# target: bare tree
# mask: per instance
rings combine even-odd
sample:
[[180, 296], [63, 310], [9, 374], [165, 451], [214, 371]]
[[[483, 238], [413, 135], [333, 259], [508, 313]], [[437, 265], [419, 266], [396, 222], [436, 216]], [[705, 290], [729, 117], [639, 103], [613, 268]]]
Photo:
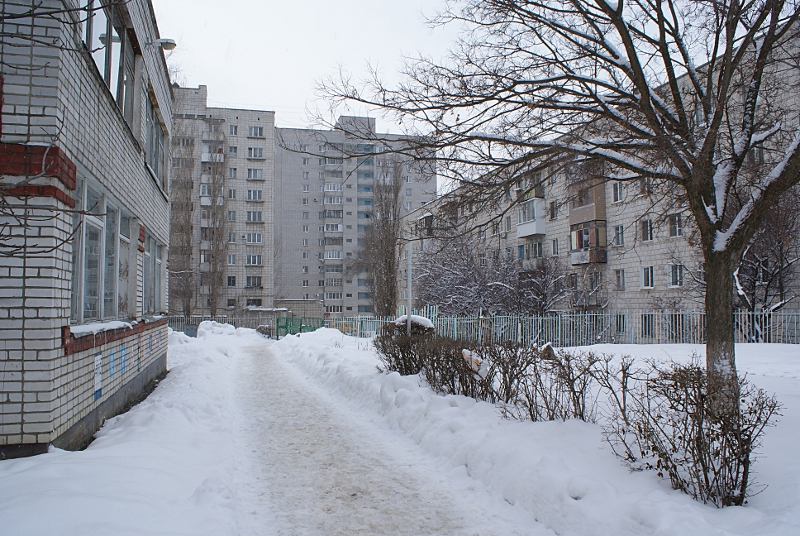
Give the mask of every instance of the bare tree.
[[201, 285], [207, 292], [203, 293], [209, 312], [214, 317], [222, 306], [220, 302], [225, 283], [225, 272], [227, 261], [228, 234], [232, 229], [226, 228], [230, 218], [227, 209], [225, 190], [226, 168], [224, 159], [225, 137], [222, 127], [222, 120], [206, 119], [206, 125], [209, 131], [203, 151], [207, 156], [202, 164], [200, 189], [201, 230]]
[[[191, 129], [193, 122], [185, 121], [175, 121], [173, 128], [171, 156], [172, 163], [170, 197], [170, 300], [171, 313], [189, 316], [193, 313], [196, 298], [197, 272], [193, 259], [194, 238], [193, 227], [193, 199], [194, 176], [197, 163], [194, 152], [195, 148], [195, 134]], [[181, 106], [176, 102], [176, 110]]]
[[[604, 161], [606, 175], [617, 180], [651, 179], [657, 183], [671, 183], [681, 191], [697, 227], [706, 269], [707, 365], [710, 386], [720, 404], [738, 413], [733, 316], [733, 271], [769, 209], [781, 194], [800, 181], [800, 136], [795, 113], [786, 113], [787, 95], [795, 90], [798, 5], [795, 0], [749, 2], [713, 0], [667, 2], [592, 0], [557, 2], [494, 0], [451, 2], [436, 22], [456, 22], [467, 27], [447, 60], [442, 65], [424, 57], [407, 63], [407, 81], [395, 89], [385, 87], [377, 77], [364, 91], [344, 79], [327, 82], [322, 89], [336, 102], [354, 100], [381, 107], [423, 138], [425, 150], [436, 150], [441, 175], [460, 184], [472, 202], [493, 198], [524, 169], [555, 170], [578, 158]], [[765, 165], [754, 171], [744, 165], [753, 152], [764, 152]]]
[[562, 309], [569, 305], [572, 290], [569, 285], [569, 275], [558, 257], [543, 257], [535, 260], [533, 270], [521, 271], [519, 275], [520, 290], [525, 293], [526, 301], [530, 301], [529, 312], [538, 315], [545, 315]]
[[398, 157], [392, 157], [388, 167], [392, 170], [390, 175], [375, 178], [373, 186], [373, 203], [372, 221], [364, 236], [362, 245], [357, 254], [357, 259], [350, 271], [367, 272], [372, 282], [371, 290], [374, 313], [378, 316], [391, 316], [397, 313], [398, 292], [397, 279], [399, 261], [398, 254], [398, 244], [401, 237], [400, 220], [401, 213], [400, 196], [404, 164]]

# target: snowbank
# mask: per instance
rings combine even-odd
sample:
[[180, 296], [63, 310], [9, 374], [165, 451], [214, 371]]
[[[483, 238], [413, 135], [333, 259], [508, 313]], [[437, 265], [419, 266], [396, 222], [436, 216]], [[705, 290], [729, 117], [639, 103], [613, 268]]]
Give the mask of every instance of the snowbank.
[[[378, 373], [376, 355], [360, 340], [347, 337], [334, 330], [324, 329], [298, 337], [289, 337], [278, 342], [272, 350], [295, 363], [325, 387], [353, 401], [363, 411], [381, 414], [390, 427], [413, 439], [426, 452], [452, 471], [464, 471], [512, 504], [535, 513], [538, 520], [557, 533], [571, 535], [644, 534], [674, 535], [697, 534], [800, 534], [800, 488], [800, 466], [796, 459], [796, 445], [800, 443], [800, 389], [796, 380], [800, 367], [800, 347], [787, 345], [739, 345], [738, 350], [741, 369], [755, 374], [776, 374], [775, 382], [754, 380], [759, 386], [778, 392], [778, 397], [787, 405], [783, 424], [769, 431], [762, 451], [768, 455], [755, 465], [756, 477], [771, 486], [751, 500], [750, 506], [720, 510], [697, 503], [685, 495], [670, 489], [669, 483], [651, 472], [632, 473], [613, 455], [602, 437], [600, 427], [578, 421], [533, 423], [502, 420], [494, 406], [461, 396], [438, 396], [420, 385], [420, 378]], [[703, 348], [684, 346], [632, 346], [614, 345], [593, 350], [653, 357], [686, 357]]]
[[[416, 315], [411, 315], [411, 320], [412, 324], [416, 324], [426, 329], [434, 329], [434, 324], [428, 318]], [[403, 315], [399, 317], [393, 322], [398, 326], [403, 326], [407, 325], [407, 315]]]

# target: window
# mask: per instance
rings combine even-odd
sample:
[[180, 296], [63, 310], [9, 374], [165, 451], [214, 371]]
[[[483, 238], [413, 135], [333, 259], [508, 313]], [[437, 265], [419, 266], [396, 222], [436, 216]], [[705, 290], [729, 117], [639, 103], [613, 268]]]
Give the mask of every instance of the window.
[[[230, 126], [229, 124], [229, 135], [234, 136], [238, 135], [238, 125], [231, 124]], [[235, 150], [234, 153], [235, 155]]]
[[246, 255], [246, 265], [256, 266], [260, 266], [262, 263], [262, 256], [259, 254], [255, 255]]
[[684, 268], [682, 264], [667, 264], [667, 287], [679, 287], [683, 286], [684, 282]]
[[228, 168], [228, 177], [229, 179], [233, 179], [237, 178], [237, 168]]
[[551, 201], [550, 204], [549, 216], [550, 220], [556, 220], [558, 217], [558, 202], [556, 201]]
[[625, 274], [624, 269], [614, 269], [615, 283], [615, 290], [625, 290]]
[[260, 244], [262, 241], [262, 234], [260, 233], [246, 233], [246, 243], [249, 244]]
[[486, 266], [486, 257], [485, 253], [481, 253], [478, 255], [479, 261], [479, 266], [484, 267]]
[[536, 217], [535, 210], [535, 200], [531, 199], [520, 204], [518, 215], [518, 220], [520, 224], [528, 222], [535, 221]]
[[325, 259], [341, 259], [343, 258], [342, 251], [340, 250], [326, 250], [325, 253]]
[[305, 193], [308, 193], [309, 191], [309, 186], [310, 185], [306, 184], [304, 185], [303, 186], [303, 190], [301, 190]]
[[235, 265], [236, 263], [236, 258], [235, 254], [228, 254], [227, 257], [227, 264], [230, 265]]
[[558, 240], [557, 238], [552, 240], [552, 255], [556, 257], [559, 253], [559, 249]]
[[367, 292], [358, 292], [358, 299], [361, 300], [367, 300], [371, 299], [371, 293]]
[[200, 250], [200, 262], [203, 263], [210, 263], [212, 258], [211, 252], [208, 250]]
[[302, 259], [308, 259], [309, 257], [309, 252], [307, 251], [303, 251], [302, 254]]
[[373, 309], [371, 305], [359, 305], [358, 308], [358, 312], [361, 313], [372, 313]]
[[263, 127], [261, 126], [250, 126], [248, 130], [248, 137], [264, 137], [263, 131]]
[[247, 173], [247, 178], [251, 180], [263, 180], [263, 169], [248, 168]]
[[652, 194], [653, 190], [653, 182], [651, 178], [643, 178], [639, 180], [639, 186], [640, 194], [648, 195]]
[[227, 221], [236, 221], [236, 212], [234, 211], [227, 211]]
[[230, 189], [228, 190], [229, 196], [228, 194], [229, 199], [236, 199], [236, 189]]
[[227, 276], [227, 286], [230, 287], [235, 287], [236, 285], [236, 280], [235, 276]]
[[493, 221], [492, 224], [492, 234], [493, 236], [499, 234], [500, 230], [500, 222], [498, 221]]
[[404, 205], [405, 210], [410, 211], [411, 211], [412, 207], [412, 202], [405, 202]]
[[506, 216], [505, 221], [505, 232], [509, 232], [511, 231], [512, 223], [512, 217], [510, 216]]
[[324, 282], [325, 284], [324, 280], [318, 280], [318, 286], [320, 287], [324, 287]]
[[309, 267], [307, 266], [302, 266], [302, 268], [301, 272], [305, 274], [309, 273]]
[[364, 287], [372, 286], [370, 284], [370, 281], [365, 279], [358, 279], [357, 282], [357, 286]]
[[[306, 166], [309, 165], [310, 161], [310, 159], [308, 158], [302, 158], [302, 165]], [[307, 175], [308, 172], [305, 172], [304, 175]], [[308, 178], [306, 177], [304, 176], [304, 178]]]
[[247, 211], [247, 222], [261, 222], [262, 220], [262, 211]]
[[654, 266], [643, 266], [641, 269], [641, 288], [648, 289], [652, 289], [654, 286]]
[[342, 298], [342, 292], [325, 292], [324, 295], [324, 299], [327, 300], [341, 300]]
[[235, 243], [236, 241], [236, 235], [234, 232], [230, 232], [228, 236], [228, 242], [231, 243]]
[[302, 205], [309, 205], [309, 199], [307, 198], [303, 198], [302, 201]]
[[148, 96], [146, 100], [145, 122], [146, 134], [145, 144], [146, 160], [147, 164], [155, 176], [159, 178], [163, 189], [167, 189], [166, 181], [167, 175], [164, 171], [164, 160], [167, 155], [164, 150], [164, 145], [165, 135], [159, 117], [158, 119], [157, 108]]
[[326, 183], [324, 186], [324, 191], [329, 192], [343, 191], [342, 190], [342, 184], [338, 183]]
[[246, 287], [261, 287], [262, 285], [262, 280], [261, 276], [247, 276], [246, 279]]
[[262, 305], [262, 299], [254, 298], [250, 298], [246, 299], [246, 306], [250, 306], [261, 307]]
[[589, 279], [590, 291], [594, 291], [599, 289], [602, 283], [602, 272], [592, 272]]
[[309, 285], [309, 280], [302, 280], [302, 287], [308, 287]]
[[249, 190], [248, 188], [247, 193], [247, 200], [250, 201], [261, 201], [262, 199], [262, 190]]
[[[303, 179], [309, 180], [309, 172], [304, 172], [302, 173]], [[304, 189], [304, 191], [308, 191], [306, 190]]]
[[406, 196], [411, 196], [412, 194], [412, 190], [411, 188], [407, 188], [406, 191]]
[[302, 215], [302, 219], [307, 220], [309, 219], [309, 212], [303, 212]]
[[640, 228], [640, 236], [641, 240], [645, 242], [653, 240], [653, 222], [649, 219], [644, 220], [640, 220], [639, 224]]
[[325, 308], [325, 312], [328, 313], [341, 313], [342, 311], [342, 306], [340, 305], [331, 306], [326, 304]]
[[309, 232], [309, 226], [307, 225], [302, 225], [302, 232], [307, 233]]
[[227, 299], [227, 307], [235, 307], [236, 300], [234, 299]]
[[572, 226], [570, 237], [571, 238], [571, 242], [570, 246], [572, 251], [586, 249], [590, 247], [590, 226], [586, 223]]
[[326, 286], [342, 286], [343, 282], [343, 278], [334, 278], [330, 279], [326, 279], [326, 283], [325, 281]]
[[335, 223], [337, 224], [325, 224], [324, 229], [325, 232], [342, 232], [342, 224]]
[[340, 197], [327, 196], [324, 200], [324, 204], [327, 205], [341, 205], [342, 203], [342, 198]]
[[248, 158], [262, 159], [263, 157], [263, 148], [259, 147], [248, 147]]
[[585, 206], [591, 205], [594, 203], [593, 194], [593, 189], [590, 187], [585, 187], [577, 190], [573, 199], [572, 204], [572, 208], [579, 208]]
[[668, 215], [669, 237], [678, 237], [682, 236], [682, 221], [681, 214]]
[[624, 226], [620, 225], [616, 225], [618, 226], [614, 226], [614, 237], [612, 242], [612, 246], [624, 246]]
[[538, 241], [530, 243], [530, 254], [531, 258], [543, 258], [543, 243]]
[[343, 273], [343, 265], [339, 264], [337, 265], [332, 265], [320, 266], [321, 270], [323, 268], [326, 273]]
[[309, 240], [307, 238], [303, 238], [302, 241], [302, 246], [307, 247], [309, 244]]
[[612, 184], [612, 202], [617, 203], [622, 201], [624, 196], [623, 183], [619, 181], [614, 181]]

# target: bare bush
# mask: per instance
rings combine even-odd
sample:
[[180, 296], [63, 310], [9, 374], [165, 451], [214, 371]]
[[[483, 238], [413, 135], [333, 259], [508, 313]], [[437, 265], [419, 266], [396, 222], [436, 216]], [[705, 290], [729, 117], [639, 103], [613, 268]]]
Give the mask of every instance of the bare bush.
[[743, 378], [739, 379], [740, 409], [734, 416], [723, 407], [721, 412], [713, 396], [709, 396], [708, 378], [696, 355], [693, 362], [687, 365], [674, 363], [660, 364], [650, 361], [644, 369], [633, 369], [631, 360], [624, 360], [619, 370], [608, 375], [600, 383], [610, 395], [612, 409], [604, 426], [604, 432], [615, 453], [635, 469], [650, 469], [670, 479], [672, 486], [705, 503], [711, 503], [719, 507], [744, 504], [751, 486], [750, 471], [754, 451], [759, 447], [765, 429], [779, 413], [780, 405], [774, 397], [755, 387]]

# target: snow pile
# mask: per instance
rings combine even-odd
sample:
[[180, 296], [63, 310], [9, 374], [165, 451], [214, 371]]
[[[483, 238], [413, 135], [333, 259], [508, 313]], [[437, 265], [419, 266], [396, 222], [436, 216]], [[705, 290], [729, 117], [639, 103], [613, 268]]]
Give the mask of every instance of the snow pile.
[[[416, 324], [420, 326], [425, 329], [433, 329], [434, 325], [431, 320], [425, 317], [416, 315], [411, 315], [411, 323]], [[394, 321], [395, 325], [399, 326], [403, 326], [407, 325], [407, 315], [402, 315]]]
[[[756, 478], [771, 485], [762, 494], [752, 498], [750, 507], [719, 510], [696, 502], [669, 487], [669, 482], [658, 478], [653, 472], [630, 473], [604, 443], [599, 426], [576, 421], [534, 423], [502, 420], [494, 406], [461, 396], [438, 396], [420, 385], [420, 378], [378, 373], [376, 356], [359, 341], [325, 328], [298, 338], [286, 338], [276, 344], [273, 350], [299, 366], [319, 383], [356, 403], [361, 410], [382, 415], [391, 428], [413, 439], [425, 453], [433, 454], [446, 469], [464, 473], [478, 480], [512, 504], [534, 513], [540, 522], [557, 533], [580, 535], [631, 534], [789, 534], [800, 533], [800, 490], [796, 483], [800, 478], [800, 466], [794, 453], [800, 441], [797, 381], [755, 382], [760, 386], [775, 391], [787, 407], [780, 427], [768, 431], [763, 450], [771, 455], [755, 464]], [[744, 371], [775, 370], [760, 363], [760, 354], [768, 352], [791, 375], [797, 375], [800, 365], [798, 347], [786, 345], [740, 345], [739, 354]], [[656, 357], [672, 352], [688, 359], [693, 350], [702, 352], [702, 347], [632, 346], [617, 345], [593, 350]], [[781, 471], [792, 476], [778, 476]]]
[[[130, 535], [215, 535], [238, 534], [243, 474], [247, 469], [234, 432], [238, 412], [234, 402], [234, 363], [229, 356], [236, 356], [241, 344], [263, 343], [263, 339], [247, 329], [236, 337], [211, 335], [205, 340], [194, 340], [176, 332], [170, 332], [169, 362], [170, 372], [150, 396], [127, 413], [108, 420], [85, 451], [69, 452], [53, 448], [45, 455], [0, 462], [0, 531], [4, 536], [57, 534]], [[207, 333], [232, 330], [218, 326], [203, 326]]]

